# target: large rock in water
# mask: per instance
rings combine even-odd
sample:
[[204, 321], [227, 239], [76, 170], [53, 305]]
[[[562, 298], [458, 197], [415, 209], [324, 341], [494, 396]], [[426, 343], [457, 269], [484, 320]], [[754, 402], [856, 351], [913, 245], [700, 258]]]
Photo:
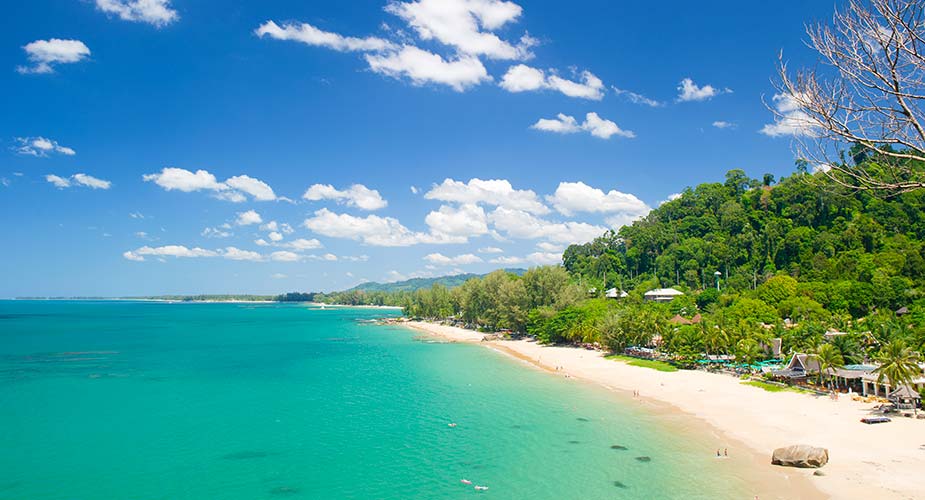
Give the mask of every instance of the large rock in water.
[[829, 460], [828, 449], [806, 445], [794, 445], [792, 446], [775, 449], [772, 456], [772, 464], [775, 465], [804, 468], [818, 468], [824, 466]]

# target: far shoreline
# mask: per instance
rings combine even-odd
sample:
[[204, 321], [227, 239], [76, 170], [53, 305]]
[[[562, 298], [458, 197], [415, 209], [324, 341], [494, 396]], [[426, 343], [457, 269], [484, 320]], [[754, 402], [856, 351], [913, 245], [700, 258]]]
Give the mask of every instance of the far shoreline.
[[[925, 466], [925, 422], [902, 418], [881, 426], [867, 426], [858, 421], [872, 406], [842, 398], [838, 401], [789, 392], [772, 393], [742, 384], [734, 377], [692, 370], [662, 372], [603, 358], [602, 352], [563, 346], [545, 346], [525, 340], [510, 341], [484, 340], [484, 333], [421, 321], [408, 321], [395, 324], [451, 341], [482, 345], [549, 373], [592, 383], [626, 397], [638, 391], [651, 412], [682, 417], [694, 427], [709, 431], [741, 445], [736, 456], [749, 455], [740, 465], [756, 476], [756, 486], [764, 490], [763, 498], [921, 498], [925, 480], [921, 474]], [[831, 462], [819, 470], [823, 476], [813, 476], [816, 470], [771, 466], [770, 459], [773, 449], [794, 444], [806, 444], [828, 448]]]

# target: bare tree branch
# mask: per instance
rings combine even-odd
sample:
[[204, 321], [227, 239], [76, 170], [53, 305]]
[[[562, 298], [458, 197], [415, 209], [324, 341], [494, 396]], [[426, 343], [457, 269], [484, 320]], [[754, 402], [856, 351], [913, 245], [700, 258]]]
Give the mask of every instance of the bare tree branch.
[[822, 171], [839, 185], [854, 189], [874, 191], [889, 196], [925, 187], [925, 0], [849, 0], [844, 9], [835, 13], [832, 24], [807, 26], [808, 45], [819, 53], [822, 69], [804, 69], [791, 74], [782, 56], [780, 60], [778, 93], [769, 107], [777, 120], [763, 130], [770, 135], [793, 135], [798, 156]]

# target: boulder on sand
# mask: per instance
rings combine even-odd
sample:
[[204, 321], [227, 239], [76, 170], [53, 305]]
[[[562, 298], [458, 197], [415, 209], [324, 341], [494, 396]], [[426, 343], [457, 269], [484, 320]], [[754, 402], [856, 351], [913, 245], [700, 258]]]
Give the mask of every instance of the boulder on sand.
[[772, 464], [774, 465], [805, 468], [818, 468], [823, 466], [829, 461], [828, 449], [806, 445], [794, 445], [792, 446], [775, 449], [772, 456]]

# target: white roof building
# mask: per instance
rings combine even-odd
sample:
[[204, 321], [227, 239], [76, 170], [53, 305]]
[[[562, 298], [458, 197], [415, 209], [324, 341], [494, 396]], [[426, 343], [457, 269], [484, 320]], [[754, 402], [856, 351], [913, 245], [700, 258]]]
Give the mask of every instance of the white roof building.
[[605, 298], [624, 298], [628, 296], [627, 292], [620, 290], [616, 288], [610, 288], [605, 293]]
[[669, 302], [675, 298], [684, 294], [684, 293], [673, 288], [662, 288], [648, 291], [644, 295], [645, 300], [660, 302]]

